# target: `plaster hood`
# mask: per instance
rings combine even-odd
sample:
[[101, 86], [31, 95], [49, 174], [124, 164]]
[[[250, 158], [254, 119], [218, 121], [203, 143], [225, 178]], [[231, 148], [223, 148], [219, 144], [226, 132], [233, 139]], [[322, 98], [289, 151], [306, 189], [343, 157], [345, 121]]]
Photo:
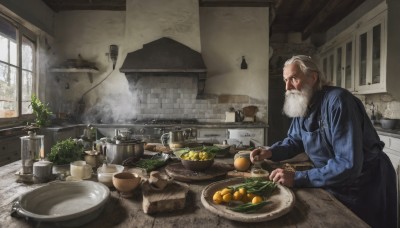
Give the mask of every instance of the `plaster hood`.
[[143, 45], [144, 48], [128, 53], [120, 69], [120, 73], [124, 73], [130, 83], [133, 81], [135, 84], [141, 77], [150, 76], [186, 76], [197, 77], [198, 81], [198, 94], [200, 94], [204, 91], [204, 87], [207, 69], [206, 68], [202, 57], [200, 53], [172, 39], [165, 37], [159, 39]]

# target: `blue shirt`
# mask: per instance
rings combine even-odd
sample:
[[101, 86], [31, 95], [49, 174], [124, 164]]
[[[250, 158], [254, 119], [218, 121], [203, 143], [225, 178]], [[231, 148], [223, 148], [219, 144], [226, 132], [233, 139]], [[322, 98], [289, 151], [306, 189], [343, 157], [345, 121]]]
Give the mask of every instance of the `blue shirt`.
[[302, 152], [307, 153], [310, 159], [314, 164], [314, 168], [304, 171], [295, 171], [294, 187], [348, 186], [358, 182], [356, 180], [361, 178], [364, 169], [381, 153], [384, 145], [380, 140], [369, 118], [361, 101], [346, 90], [338, 87], [325, 86], [322, 90], [316, 92], [312, 97], [307, 115], [304, 117], [294, 118], [288, 131], [287, 138], [274, 144], [270, 147], [272, 154], [271, 160], [277, 161], [286, 159], [294, 156]]

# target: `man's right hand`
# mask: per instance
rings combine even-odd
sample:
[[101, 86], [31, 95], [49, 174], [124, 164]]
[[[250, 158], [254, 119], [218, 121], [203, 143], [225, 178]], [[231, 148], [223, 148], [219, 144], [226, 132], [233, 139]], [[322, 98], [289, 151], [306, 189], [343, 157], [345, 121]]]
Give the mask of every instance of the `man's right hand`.
[[254, 163], [254, 161], [258, 161], [271, 158], [272, 156], [272, 152], [270, 150], [263, 148], [258, 148], [254, 150], [253, 150], [250, 155], [251, 162]]

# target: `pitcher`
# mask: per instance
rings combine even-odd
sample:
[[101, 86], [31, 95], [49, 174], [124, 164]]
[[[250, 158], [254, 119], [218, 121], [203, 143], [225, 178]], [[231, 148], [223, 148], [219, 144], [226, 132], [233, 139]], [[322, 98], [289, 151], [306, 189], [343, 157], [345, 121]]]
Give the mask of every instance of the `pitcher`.
[[164, 146], [167, 144], [171, 147], [173, 147], [178, 148], [183, 147], [184, 141], [184, 132], [180, 130], [175, 130], [177, 131], [171, 131], [168, 133], [163, 134], [161, 137], [161, 142]]

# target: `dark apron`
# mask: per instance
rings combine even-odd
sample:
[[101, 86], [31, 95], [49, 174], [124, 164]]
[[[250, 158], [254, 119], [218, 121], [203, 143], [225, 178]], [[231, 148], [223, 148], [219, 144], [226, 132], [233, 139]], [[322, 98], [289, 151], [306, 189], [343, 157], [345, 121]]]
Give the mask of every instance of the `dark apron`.
[[[357, 215], [372, 227], [397, 227], [397, 211], [396, 174], [391, 162], [386, 154], [380, 151], [375, 159], [370, 162], [363, 164], [362, 173], [356, 180], [349, 181], [340, 185], [330, 186], [323, 187], [328, 191]], [[333, 149], [326, 139], [325, 128], [329, 128], [319, 113], [319, 128], [311, 132], [304, 129], [304, 124], [302, 124], [302, 138], [305, 150], [317, 169], [326, 165], [328, 158], [334, 158], [334, 154]], [[315, 146], [317, 141], [320, 146]], [[327, 115], [321, 115], [324, 117]]]

